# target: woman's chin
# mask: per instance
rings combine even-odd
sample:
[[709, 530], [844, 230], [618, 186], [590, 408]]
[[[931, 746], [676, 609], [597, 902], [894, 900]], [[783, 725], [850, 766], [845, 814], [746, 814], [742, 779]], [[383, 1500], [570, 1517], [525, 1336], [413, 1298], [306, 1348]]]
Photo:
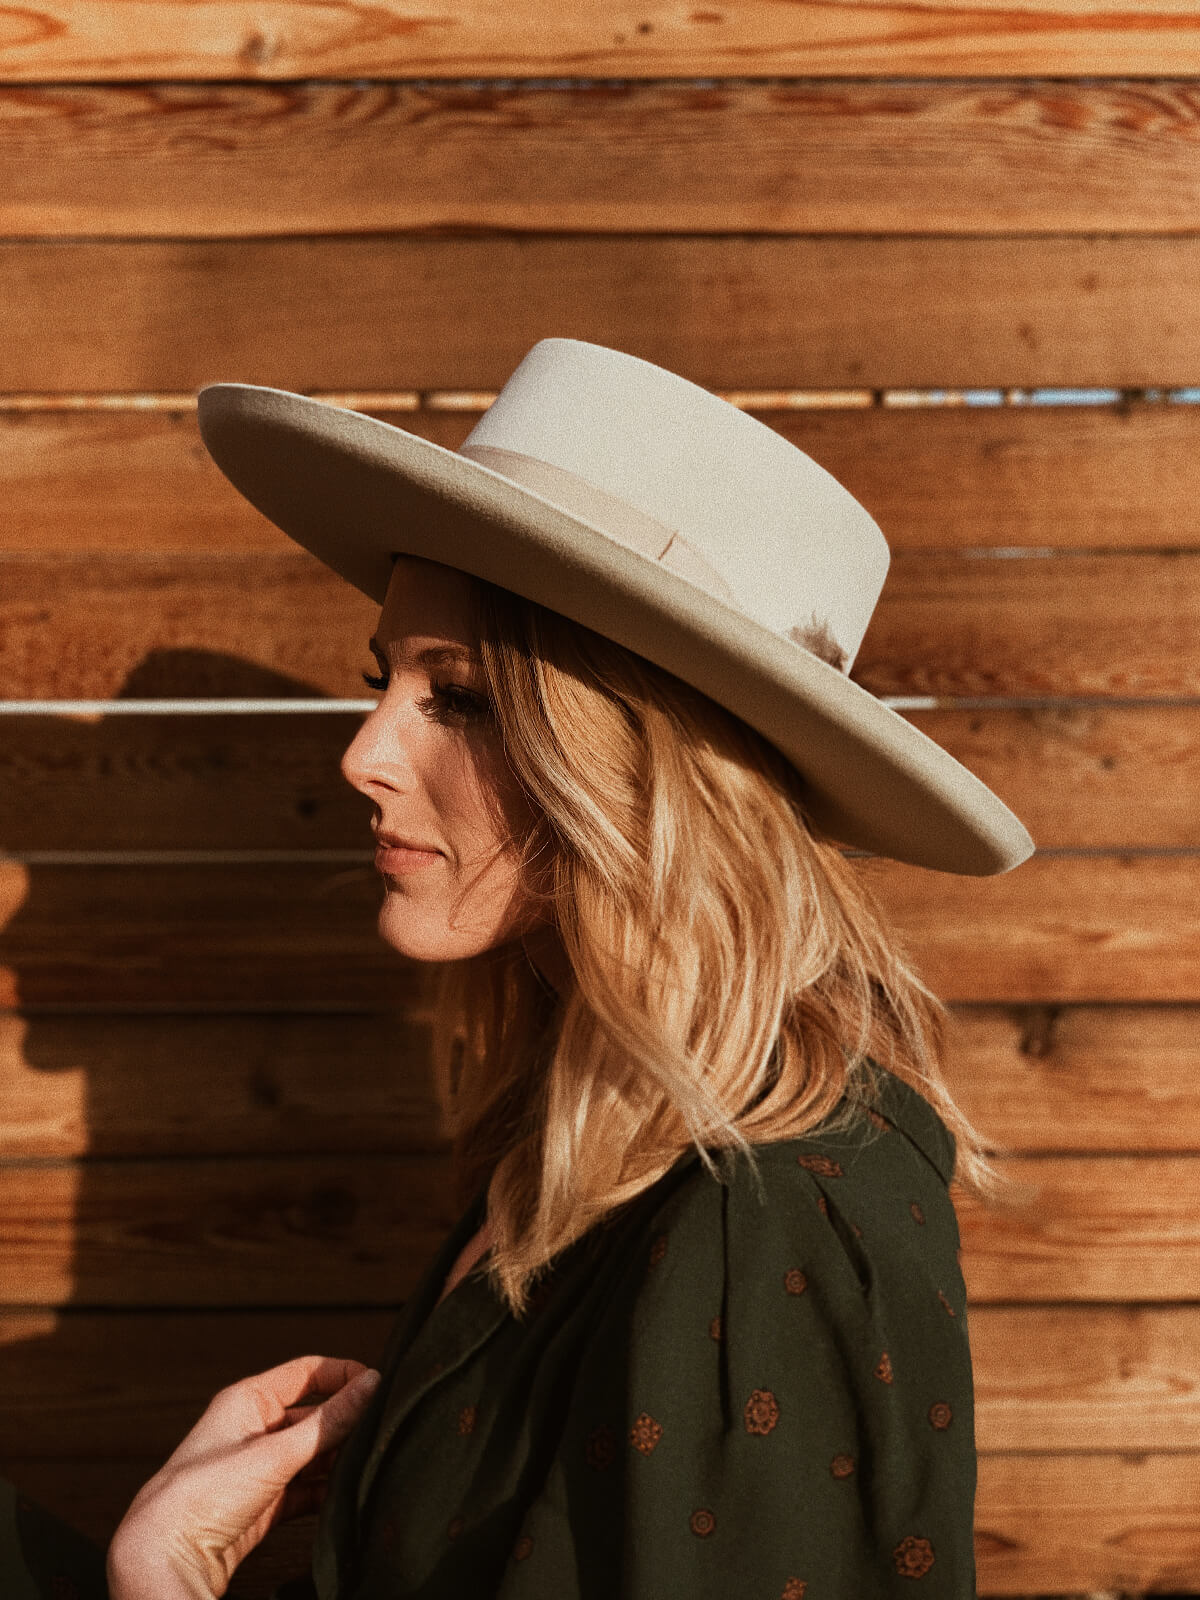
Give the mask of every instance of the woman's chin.
[[451, 928], [445, 915], [439, 916], [405, 902], [403, 895], [390, 891], [380, 910], [377, 927], [380, 937], [402, 958], [418, 962], [434, 963], [466, 959], [493, 947], [498, 942], [495, 930], [463, 927]]

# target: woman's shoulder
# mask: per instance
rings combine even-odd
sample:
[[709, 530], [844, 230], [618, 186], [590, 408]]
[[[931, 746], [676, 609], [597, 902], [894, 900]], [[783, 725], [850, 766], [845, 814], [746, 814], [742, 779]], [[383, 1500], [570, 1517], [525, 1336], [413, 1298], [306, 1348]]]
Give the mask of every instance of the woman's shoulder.
[[[756, 1148], [758, 1179], [740, 1150], [717, 1181], [698, 1157], [673, 1169], [672, 1184], [650, 1194], [621, 1256], [619, 1283], [606, 1283], [589, 1316], [580, 1392], [588, 1428], [606, 1421], [629, 1466], [622, 1504], [636, 1525], [628, 1547], [648, 1573], [665, 1536], [675, 1570], [694, 1575], [699, 1593], [731, 1592], [738, 1570], [761, 1564], [777, 1595], [788, 1581], [833, 1584], [828, 1592], [888, 1595], [930, 1571], [930, 1593], [957, 1597], [973, 1593], [972, 1514], [974, 1487], [973, 1404], [964, 1288], [956, 1257], [957, 1231], [943, 1170], [947, 1154], [900, 1097], [900, 1113], [854, 1113], [837, 1124]], [[589, 1438], [571, 1436], [572, 1455], [588, 1460]]]
[[932, 1214], [953, 1226], [955, 1213], [948, 1193], [955, 1162], [955, 1140], [933, 1106], [912, 1087], [887, 1073], [870, 1100], [843, 1101], [827, 1120], [799, 1135], [751, 1144], [748, 1152], [737, 1148], [709, 1151], [714, 1171], [694, 1151], [678, 1161], [668, 1178], [646, 1194], [645, 1219], [653, 1226], [677, 1220], [683, 1212], [695, 1212], [698, 1226], [729, 1216], [730, 1207], [762, 1211], [796, 1226], [854, 1208], [881, 1224], [899, 1222], [920, 1227]]
[[752, 1146], [753, 1161], [741, 1150], [717, 1152], [715, 1177], [696, 1154], [676, 1167], [672, 1183], [647, 1194], [637, 1225], [626, 1238], [626, 1271], [637, 1281], [635, 1319], [643, 1323], [716, 1314], [718, 1301], [740, 1305], [747, 1321], [782, 1297], [806, 1292], [823, 1317], [857, 1325], [894, 1320], [898, 1338], [921, 1337], [956, 1344], [965, 1325], [966, 1295], [959, 1263], [959, 1230], [947, 1183], [953, 1171], [953, 1139], [934, 1109], [910, 1088], [894, 1079], [870, 1107], [843, 1108], [834, 1120], [795, 1137]]

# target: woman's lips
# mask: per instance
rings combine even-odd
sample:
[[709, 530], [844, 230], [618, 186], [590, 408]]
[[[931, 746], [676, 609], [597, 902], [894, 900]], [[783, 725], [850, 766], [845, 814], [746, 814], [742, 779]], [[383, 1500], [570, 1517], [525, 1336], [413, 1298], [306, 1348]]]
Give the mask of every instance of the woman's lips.
[[431, 865], [442, 858], [440, 852], [379, 845], [375, 854], [375, 865], [380, 872], [392, 875], [396, 875], [422, 869]]

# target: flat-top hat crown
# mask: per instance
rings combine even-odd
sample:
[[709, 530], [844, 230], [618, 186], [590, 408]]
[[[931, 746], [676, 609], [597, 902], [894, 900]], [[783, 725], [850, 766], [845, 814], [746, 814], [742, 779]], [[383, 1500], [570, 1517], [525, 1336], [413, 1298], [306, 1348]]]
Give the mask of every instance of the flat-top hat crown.
[[504, 474], [741, 610], [764, 626], [807, 647], [844, 672], [850, 670], [887, 576], [891, 556], [883, 533], [865, 509], [829, 472], [771, 428], [695, 383], [638, 357], [578, 340], [547, 337], [531, 348], [457, 452]]

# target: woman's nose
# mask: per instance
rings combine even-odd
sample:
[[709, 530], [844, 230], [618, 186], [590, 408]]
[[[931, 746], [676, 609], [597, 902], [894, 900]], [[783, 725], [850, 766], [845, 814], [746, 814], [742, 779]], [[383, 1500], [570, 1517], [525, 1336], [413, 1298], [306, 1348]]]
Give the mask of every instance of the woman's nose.
[[353, 787], [368, 795], [378, 788], [405, 789], [412, 786], [414, 771], [412, 755], [398, 717], [384, 715], [383, 702], [365, 718], [343, 755], [340, 765], [343, 776]]

